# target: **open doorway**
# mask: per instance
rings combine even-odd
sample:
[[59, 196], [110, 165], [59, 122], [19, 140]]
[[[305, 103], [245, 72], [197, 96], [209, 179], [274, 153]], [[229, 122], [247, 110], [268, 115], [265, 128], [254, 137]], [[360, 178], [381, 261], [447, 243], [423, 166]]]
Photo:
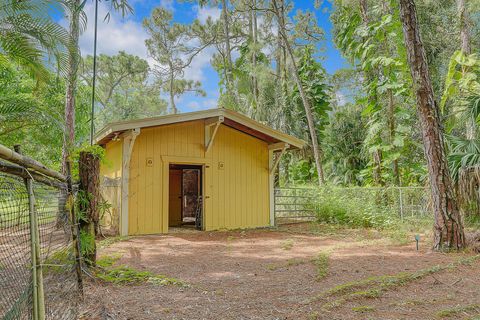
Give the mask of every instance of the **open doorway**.
[[186, 165], [170, 164], [169, 169], [169, 227], [187, 227], [202, 230], [203, 226], [203, 206], [202, 201], [203, 197], [202, 182], [202, 166], [196, 165]]

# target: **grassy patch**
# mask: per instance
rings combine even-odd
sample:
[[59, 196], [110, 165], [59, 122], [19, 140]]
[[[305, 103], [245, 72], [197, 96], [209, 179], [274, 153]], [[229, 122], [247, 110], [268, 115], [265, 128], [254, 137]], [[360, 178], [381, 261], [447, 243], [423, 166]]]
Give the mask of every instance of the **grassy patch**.
[[356, 281], [345, 283], [334, 287], [322, 293], [311, 299], [309, 302], [313, 302], [324, 298], [337, 297], [337, 300], [324, 305], [324, 308], [330, 308], [335, 307], [337, 303], [335, 301], [341, 303], [363, 298], [375, 298], [380, 297], [383, 293], [387, 291], [423, 278], [429, 275], [437, 273], [441, 271], [451, 270], [461, 265], [469, 265], [480, 259], [480, 255], [475, 255], [467, 258], [463, 258], [444, 266], [439, 265], [417, 271], [418, 272], [403, 272], [393, 275], [388, 275], [376, 276]]
[[115, 236], [113, 237], [108, 237], [98, 242], [98, 247], [100, 248], [104, 248], [109, 246], [113, 244], [118, 242], [123, 241], [130, 239], [130, 237], [126, 236]]
[[378, 289], [368, 289], [370, 290], [358, 291], [354, 292], [350, 294], [349, 293], [349, 297], [353, 299], [362, 298], [372, 299], [373, 298], [377, 298], [381, 296], [381, 291]]
[[438, 312], [436, 313], [437, 317], [444, 318], [451, 318], [453, 317], [458, 318], [457, 316], [461, 314], [463, 314], [471, 312], [480, 312], [480, 305], [476, 304], [472, 305], [460, 306], [458, 306], [451, 308], [445, 309]]
[[352, 311], [360, 313], [363, 313], [372, 312], [376, 310], [374, 307], [370, 306], [357, 306], [352, 308]]
[[116, 254], [108, 256], [104, 256], [98, 259], [97, 258], [96, 265], [99, 267], [103, 268], [107, 268], [111, 267], [121, 258], [121, 254], [117, 253], [119, 254]]
[[[421, 234], [420, 246], [430, 246], [431, 238], [431, 226], [433, 222], [430, 217], [409, 217], [401, 221], [400, 219], [392, 220], [389, 225], [381, 228], [376, 228], [334, 224], [321, 222], [313, 222], [309, 224], [307, 229], [302, 231], [292, 231], [292, 233], [314, 235], [320, 237], [325, 237], [342, 240], [347, 238], [353, 241], [352, 244], [360, 242], [365, 243], [379, 243], [387, 245], [404, 245], [414, 243], [414, 234]], [[290, 232], [285, 227], [282, 231]]]
[[189, 286], [185, 282], [175, 278], [168, 277], [164, 275], [155, 274], [149, 271], [140, 271], [126, 265], [115, 265], [121, 257], [119, 256], [106, 256], [97, 260], [97, 264], [98, 268], [95, 273], [96, 277], [106, 282], [122, 285], [130, 284], [149, 283], [157, 285], [175, 285], [185, 287]]
[[290, 250], [292, 249], [294, 244], [294, 240], [292, 239], [286, 239], [286, 240], [282, 242], [282, 249], [285, 250]]
[[317, 272], [316, 279], [320, 280], [326, 277], [328, 273], [329, 263], [329, 254], [326, 252], [321, 252], [313, 259], [312, 260], [313, 263], [316, 267]]
[[293, 267], [307, 263], [307, 261], [305, 260], [293, 258], [292, 259], [288, 259], [286, 263], [284, 264], [267, 264], [266, 267], [268, 270], [273, 271], [284, 268]]
[[48, 257], [42, 262], [44, 273], [48, 274], [50, 272], [57, 273], [61, 273], [67, 270], [72, 268], [75, 263], [75, 257], [71, 247], [66, 247], [50, 253]]

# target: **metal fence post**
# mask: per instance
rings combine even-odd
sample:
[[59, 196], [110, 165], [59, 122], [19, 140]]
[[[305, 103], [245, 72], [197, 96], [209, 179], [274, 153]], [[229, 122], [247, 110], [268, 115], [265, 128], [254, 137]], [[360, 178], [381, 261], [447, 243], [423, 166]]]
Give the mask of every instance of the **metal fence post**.
[[45, 306], [43, 282], [43, 277], [40, 253], [40, 241], [37, 216], [33, 186], [33, 182], [31, 178], [24, 179], [28, 195], [30, 228], [31, 247], [32, 265], [32, 276], [33, 288], [32, 292], [33, 296], [33, 316], [35, 320], [45, 320]]

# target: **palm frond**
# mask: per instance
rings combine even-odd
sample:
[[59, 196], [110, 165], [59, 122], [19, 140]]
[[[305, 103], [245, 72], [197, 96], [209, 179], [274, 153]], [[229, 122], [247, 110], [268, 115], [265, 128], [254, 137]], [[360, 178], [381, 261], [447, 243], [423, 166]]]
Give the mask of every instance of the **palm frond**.
[[49, 73], [45, 64], [50, 59], [54, 59], [60, 72], [65, 72], [66, 63], [65, 62], [68, 51], [77, 50], [71, 46], [70, 38], [67, 31], [58, 24], [52, 21], [49, 15], [49, 11], [56, 2], [60, 8], [59, 1], [35, 0], [6, 0], [0, 7], [0, 53], [3, 57], [16, 62], [38, 80], [46, 80]]

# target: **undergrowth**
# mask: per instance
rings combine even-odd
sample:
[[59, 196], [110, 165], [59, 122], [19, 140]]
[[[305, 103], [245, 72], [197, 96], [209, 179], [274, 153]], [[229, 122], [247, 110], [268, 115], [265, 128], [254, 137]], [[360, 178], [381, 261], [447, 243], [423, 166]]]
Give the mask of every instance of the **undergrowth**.
[[312, 261], [315, 266], [317, 271], [316, 280], [320, 280], [326, 277], [328, 273], [329, 263], [329, 253], [325, 252], [320, 252]]
[[273, 271], [284, 268], [294, 267], [300, 265], [307, 263], [307, 261], [305, 260], [293, 258], [291, 258], [284, 264], [278, 264], [280, 265], [273, 264], [269, 264], [266, 266], [268, 270]]
[[115, 256], [105, 256], [97, 260], [97, 269], [95, 273], [96, 277], [106, 282], [122, 285], [130, 284], [149, 283], [157, 285], [175, 285], [187, 288], [188, 284], [181, 280], [163, 275], [155, 274], [149, 271], [140, 271], [126, 265], [116, 265], [116, 264], [120, 258], [120, 254]]
[[480, 259], [480, 255], [475, 255], [467, 258], [463, 258], [446, 265], [439, 265], [413, 272], [403, 272], [393, 275], [388, 275], [376, 276], [356, 281], [345, 283], [334, 287], [310, 299], [309, 302], [317, 301], [323, 298], [335, 298], [335, 300], [324, 305], [325, 310], [337, 307], [345, 302], [363, 298], [377, 298], [387, 291], [423, 278], [429, 275], [437, 273], [441, 271], [454, 269], [461, 265], [470, 265], [475, 261]]
[[360, 313], [372, 312], [376, 310], [374, 307], [370, 306], [357, 306], [352, 308], [352, 311]]
[[292, 239], [286, 239], [286, 240], [282, 242], [282, 249], [285, 250], [290, 250], [292, 249], [294, 244], [294, 240]]
[[98, 241], [98, 247], [100, 248], [104, 248], [109, 246], [115, 243], [123, 241], [130, 239], [130, 237], [128, 236], [114, 236], [112, 237], [108, 237], [102, 240]]
[[480, 305], [476, 304], [471, 304], [473, 305], [458, 306], [451, 308], [445, 309], [438, 312], [436, 313], [437, 317], [444, 318], [454, 318], [452, 317], [458, 318], [459, 315], [471, 312], [480, 312]]

